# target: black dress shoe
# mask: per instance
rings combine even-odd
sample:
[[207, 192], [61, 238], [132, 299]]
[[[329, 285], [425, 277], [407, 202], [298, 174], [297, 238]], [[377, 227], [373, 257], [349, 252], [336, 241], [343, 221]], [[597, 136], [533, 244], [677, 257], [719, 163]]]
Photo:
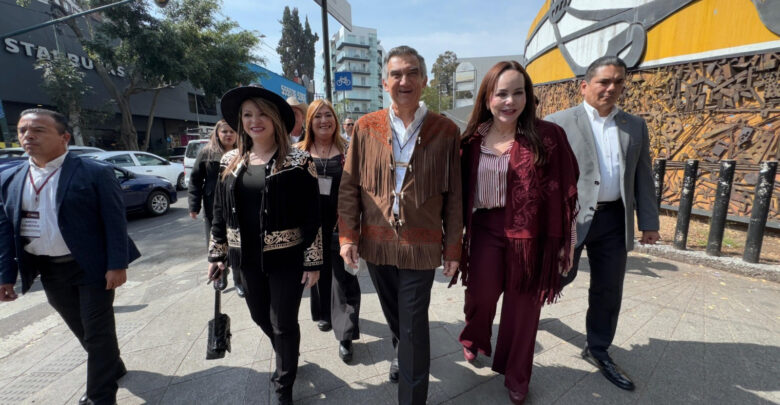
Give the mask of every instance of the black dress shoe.
[[393, 383], [397, 383], [399, 379], [399, 370], [398, 361], [397, 357], [392, 360], [389, 372], [389, 381]]
[[317, 325], [320, 331], [326, 332], [331, 330], [333, 328], [332, 327], [331, 323], [327, 321], [321, 320], [320, 322], [319, 320]]
[[80, 398], [78, 404], [81, 405], [86, 405], [89, 401], [88, 397], [87, 396], [86, 391]]
[[353, 346], [351, 340], [345, 340], [340, 342], [339, 347], [339, 356], [344, 362], [348, 364], [352, 361], [353, 355]]
[[245, 291], [242, 285], [240, 284], [236, 284], [235, 286], [235, 290], [237, 295], [242, 298], [245, 297]]
[[625, 390], [632, 391], [635, 389], [635, 385], [631, 380], [609, 357], [605, 360], [601, 360], [594, 357], [586, 347], [582, 353], [582, 358], [599, 368], [603, 375], [611, 382], [618, 387]]

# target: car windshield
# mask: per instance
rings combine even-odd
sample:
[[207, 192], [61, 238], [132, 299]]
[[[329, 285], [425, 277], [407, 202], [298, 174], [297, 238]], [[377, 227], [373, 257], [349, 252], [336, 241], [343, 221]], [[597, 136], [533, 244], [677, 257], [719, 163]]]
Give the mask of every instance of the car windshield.
[[195, 159], [200, 151], [206, 143], [207, 142], [192, 142], [187, 145], [187, 147], [185, 156], [188, 158]]

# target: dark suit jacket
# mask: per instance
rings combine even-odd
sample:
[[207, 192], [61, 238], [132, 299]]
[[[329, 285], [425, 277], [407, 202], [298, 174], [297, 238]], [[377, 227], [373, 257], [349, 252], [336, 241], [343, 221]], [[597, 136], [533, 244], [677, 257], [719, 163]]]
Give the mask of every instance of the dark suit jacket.
[[[104, 281], [107, 270], [126, 269], [128, 264], [141, 255], [128, 235], [122, 191], [111, 166], [68, 154], [62, 165], [56, 196], [56, 203], [58, 224], [64, 240], [72, 255], [84, 273], [83, 284]], [[19, 234], [22, 193], [29, 172], [29, 161], [0, 173], [0, 284], [16, 283], [17, 276], [21, 273], [23, 294], [29, 289], [38, 272], [25, 257], [23, 248], [24, 242]]]

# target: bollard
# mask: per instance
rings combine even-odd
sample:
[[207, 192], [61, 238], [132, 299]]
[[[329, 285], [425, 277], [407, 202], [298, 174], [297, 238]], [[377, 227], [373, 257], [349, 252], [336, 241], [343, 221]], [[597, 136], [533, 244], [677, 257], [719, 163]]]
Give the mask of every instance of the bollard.
[[691, 159], [686, 161], [684, 175], [683, 183], [679, 205], [677, 221], [673, 244], [675, 248], [685, 250], [686, 248], [690, 218], [693, 202], [698, 165], [698, 160]]
[[666, 158], [659, 158], [654, 161], [653, 170], [653, 176], [656, 192], [657, 204], [659, 208], [662, 200], [663, 194], [664, 179], [666, 167]]
[[747, 233], [743, 261], [750, 263], [758, 263], [771, 199], [778, 162], [776, 161], [765, 161], [760, 163], [759, 175], [755, 190], [750, 222]]
[[730, 196], [736, 164], [734, 160], [726, 159], [721, 161], [719, 172], [719, 176], [716, 194], [712, 214], [706, 252], [709, 256], [720, 256]]

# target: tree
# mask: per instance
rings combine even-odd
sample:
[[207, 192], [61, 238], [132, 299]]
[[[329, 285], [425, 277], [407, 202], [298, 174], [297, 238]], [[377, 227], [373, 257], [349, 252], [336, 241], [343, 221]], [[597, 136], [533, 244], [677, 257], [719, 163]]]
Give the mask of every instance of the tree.
[[289, 6], [285, 6], [282, 18], [279, 22], [282, 26], [282, 35], [276, 50], [280, 56], [282, 68], [284, 76], [291, 78], [300, 77], [305, 74], [308, 78], [313, 78], [314, 71], [315, 51], [315, 45], [319, 38], [317, 34], [312, 32], [307, 16], [305, 22], [305, 27], [301, 25], [297, 7], [290, 10]]
[[[219, 0], [173, 0], [164, 11], [167, 18], [162, 20], [151, 16], [144, 1], [134, 2], [106, 9], [99, 24], [93, 26], [89, 17], [78, 21], [73, 19], [66, 22], [94, 62], [95, 71], [121, 114], [119, 148], [138, 150], [137, 134], [130, 102], [131, 96], [147, 91], [158, 92], [163, 89], [188, 80], [196, 87], [204, 90], [207, 100], [214, 99], [236, 84], [249, 82], [254, 77], [246, 63], [255, 60], [249, 52], [258, 42], [258, 38], [248, 30], [237, 31], [238, 25], [229, 19], [219, 20], [214, 18], [219, 12]], [[92, 0], [79, 2], [85, 8], [92, 8], [107, 4], [114, 0]], [[144, 143], [146, 148], [156, 101], [156, 96], [151, 106], [147, 135]], [[121, 71], [126, 80], [116, 80], [111, 75]], [[57, 3], [52, 1], [52, 8], [62, 7]]]
[[42, 70], [42, 81], [41, 86], [51, 99], [59, 111], [67, 115], [71, 126], [75, 144], [83, 146], [84, 142], [81, 130], [83, 121], [81, 103], [82, 99], [92, 88], [84, 82], [85, 73], [79, 70], [67, 57], [59, 53], [48, 59], [41, 59], [35, 64], [36, 69]]
[[428, 86], [423, 89], [421, 99], [429, 110], [438, 113], [442, 111], [450, 109], [452, 106], [452, 96], [438, 91], [438, 87]]
[[438, 88], [441, 84], [441, 89], [447, 93], [445, 94], [452, 94], [453, 86], [453, 78], [457, 65], [457, 55], [451, 51], [446, 51], [439, 55], [435, 63], [433, 64], [432, 69], [435, 78], [430, 85]]

